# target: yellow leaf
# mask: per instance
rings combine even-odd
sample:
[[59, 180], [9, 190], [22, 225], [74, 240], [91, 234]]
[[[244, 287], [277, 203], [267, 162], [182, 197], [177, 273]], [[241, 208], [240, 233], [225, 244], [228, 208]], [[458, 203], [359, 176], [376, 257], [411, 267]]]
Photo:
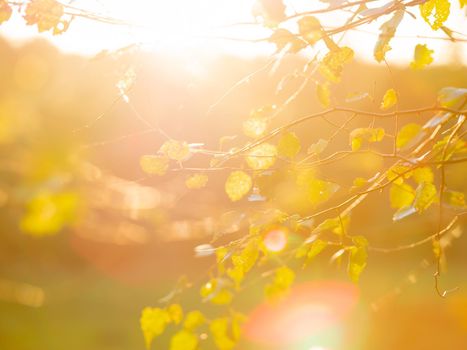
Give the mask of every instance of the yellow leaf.
[[345, 233], [350, 222], [350, 217], [347, 215], [348, 216], [331, 218], [325, 220], [312, 231], [313, 234], [317, 234], [322, 232], [325, 231], [330, 231], [338, 235], [342, 235]]
[[396, 139], [396, 145], [398, 149], [400, 149], [407, 145], [419, 134], [422, 129], [422, 127], [418, 124], [414, 123], [410, 123], [402, 127], [398, 133]]
[[466, 207], [465, 197], [464, 193], [455, 191], [444, 191], [443, 201], [447, 204], [455, 209], [465, 209]]
[[64, 14], [64, 6], [55, 0], [31, 0], [27, 5], [24, 16], [25, 20], [28, 25], [37, 25], [39, 33], [53, 29], [55, 34], [59, 34], [63, 31], [59, 27], [60, 23], [65, 26], [65, 23], [61, 19]]
[[433, 152], [435, 155], [435, 160], [449, 160], [453, 155], [460, 154], [467, 154], [467, 142], [462, 139], [455, 136], [448, 144], [449, 136], [447, 136], [442, 140], [438, 141], [433, 147]]
[[358, 128], [353, 130], [350, 134], [350, 140], [351, 146], [353, 151], [358, 151], [364, 143], [372, 143], [381, 141], [384, 137], [385, 133], [384, 129], [380, 128]]
[[439, 240], [435, 239], [433, 239], [432, 243], [432, 247], [433, 253], [436, 259], [439, 259], [441, 257], [442, 251], [441, 245]]
[[364, 237], [360, 236], [355, 236], [357, 237], [353, 237], [354, 246], [350, 248], [350, 252], [348, 269], [348, 273], [352, 281], [355, 283], [359, 282], [360, 275], [365, 268], [367, 264], [367, 257], [368, 259], [367, 248], [368, 242]]
[[174, 334], [171, 339], [170, 346], [170, 350], [196, 350], [198, 347], [198, 337], [193, 333], [187, 330], [183, 329]]
[[323, 107], [329, 107], [331, 103], [331, 93], [329, 87], [329, 83], [327, 82], [323, 84], [317, 84], [316, 92], [319, 101]]
[[401, 184], [404, 182], [404, 178], [410, 178], [413, 174], [413, 173], [408, 166], [400, 165], [393, 165], [388, 171], [386, 175], [387, 179], [390, 181], [392, 181], [397, 184]]
[[340, 186], [337, 184], [330, 182], [318, 179], [312, 179], [309, 183], [308, 195], [310, 200], [313, 205], [317, 205], [323, 202], [328, 200], [333, 194], [339, 190]]
[[9, 20], [11, 16], [12, 12], [12, 8], [11, 7], [6, 0], [0, 0], [0, 24], [2, 24], [4, 22]]
[[140, 324], [145, 340], [147, 349], [149, 349], [154, 338], [162, 334], [167, 326], [171, 320], [169, 315], [167, 311], [159, 308], [147, 307], [143, 309], [142, 314], [140, 320]]
[[277, 149], [278, 154], [281, 156], [293, 159], [299, 152], [301, 148], [300, 140], [299, 139], [294, 132], [287, 132], [280, 138]]
[[441, 89], [438, 93], [438, 100], [440, 104], [444, 107], [451, 107], [455, 105], [459, 102], [464, 100], [464, 99], [467, 95], [467, 88], [447, 87]]
[[274, 165], [276, 160], [277, 154], [277, 148], [273, 145], [267, 143], [263, 143], [253, 148], [248, 154], [246, 158], [246, 162], [252, 169], [259, 170], [264, 170], [269, 168]]
[[365, 178], [359, 177], [358, 177], [354, 179], [353, 184], [353, 188], [358, 188], [362, 187], [368, 183], [368, 182]]
[[238, 341], [240, 339], [241, 333], [241, 328], [242, 324], [246, 321], [246, 316], [242, 314], [237, 312], [233, 312], [231, 323], [232, 327], [232, 336], [234, 341]]
[[237, 201], [244, 197], [250, 190], [252, 186], [252, 180], [249, 175], [242, 171], [233, 171], [229, 176], [225, 184], [225, 190], [229, 198], [233, 201]]
[[413, 188], [409, 185], [404, 183], [400, 184], [392, 183], [390, 190], [390, 202], [392, 207], [398, 209], [406, 207], [411, 205], [415, 198], [415, 192]]
[[229, 335], [229, 322], [228, 318], [220, 318], [212, 320], [209, 327], [215, 343], [219, 350], [230, 350], [235, 347], [236, 343]]
[[249, 137], [256, 138], [260, 137], [266, 132], [268, 125], [268, 120], [267, 118], [259, 117], [253, 117], [243, 122], [243, 131], [245, 135]]
[[387, 90], [383, 98], [383, 100], [381, 104], [381, 109], [385, 110], [390, 108], [394, 106], [397, 102], [398, 101], [397, 94], [395, 90], [391, 88], [392, 89]]
[[322, 75], [327, 79], [332, 82], [336, 83], [340, 81], [344, 65], [353, 59], [354, 53], [352, 49], [348, 47], [342, 47], [328, 52], [321, 62], [319, 66], [319, 70]]
[[20, 223], [21, 228], [25, 233], [36, 236], [43, 236], [56, 234], [66, 226], [74, 221], [77, 214], [79, 199], [78, 194], [70, 192], [55, 193], [40, 193], [31, 199], [27, 204], [27, 210]]
[[467, 0], [459, 0], [460, 9], [461, 8], [462, 8], [467, 5]]
[[244, 278], [245, 274], [243, 267], [238, 265], [231, 268], [230, 267], [227, 271], [227, 274], [234, 282], [237, 289], [241, 287], [240, 286]]
[[276, 45], [277, 51], [281, 51], [286, 48], [288, 52], [292, 53], [296, 53], [298, 52], [307, 46], [307, 42], [299, 38], [288, 30], [281, 28], [277, 28], [268, 40], [268, 41]]
[[436, 188], [434, 184], [425, 182], [420, 184], [417, 188], [414, 203], [414, 207], [420, 212], [424, 211], [432, 204], [438, 200]]
[[265, 293], [266, 297], [270, 299], [274, 299], [282, 296], [287, 293], [295, 278], [295, 274], [293, 270], [285, 266], [283, 266], [276, 269], [273, 282], [270, 284], [266, 285], [265, 289]]
[[202, 286], [200, 290], [200, 294], [204, 299], [205, 301], [209, 301], [214, 304], [219, 305], [226, 305], [231, 303], [233, 296], [231, 292], [221, 285], [221, 283], [216, 279], [212, 279]]
[[327, 247], [327, 242], [317, 239], [317, 240], [311, 243], [310, 248], [306, 256], [307, 256], [307, 261], [309, 261], [316, 257], [319, 254]]
[[450, 13], [450, 4], [449, 0], [429, 0], [424, 3], [420, 5], [420, 12], [423, 19], [430, 25], [433, 30], [436, 30], [442, 27], [444, 23], [448, 18]]
[[182, 307], [178, 304], [171, 304], [167, 309], [167, 311], [172, 322], [176, 323], [174, 324], [178, 324], [182, 321], [183, 317], [183, 311]]
[[206, 321], [205, 317], [204, 316], [200, 311], [196, 310], [192, 311], [191, 311], [186, 315], [185, 320], [183, 325], [185, 329], [190, 330], [190, 331], [194, 330], [205, 323]]
[[167, 172], [169, 166], [169, 162], [168, 158], [161, 156], [145, 155], [140, 158], [140, 164], [141, 168], [144, 172], [148, 174], [162, 176]]
[[232, 255], [231, 260], [234, 268], [228, 269], [227, 273], [232, 279], [235, 283], [236, 287], [239, 288], [245, 274], [249, 272], [256, 262], [259, 256], [259, 243], [257, 239], [251, 239], [243, 250], [239, 253]]
[[430, 167], [419, 167], [421, 168], [416, 168], [413, 172], [413, 180], [419, 184], [426, 182], [427, 183], [433, 183], [434, 179], [434, 175]]
[[321, 37], [321, 25], [319, 21], [316, 17], [310, 16], [306, 16], [301, 18], [298, 22], [299, 30], [300, 35], [310, 44], [312, 45], [319, 41]]
[[192, 189], [199, 189], [205, 187], [208, 181], [208, 176], [204, 174], [195, 174], [191, 176], [185, 181], [185, 183], [187, 188]]
[[417, 44], [414, 51], [414, 60], [410, 63], [410, 67], [413, 69], [421, 69], [425, 67], [433, 62], [433, 58], [432, 55], [434, 51], [429, 49], [428, 49], [426, 45]]
[[183, 142], [175, 140], [168, 140], [161, 146], [159, 151], [171, 159], [178, 161], [182, 161], [188, 158], [190, 154], [190, 150], [188, 144], [185, 142]]
[[384, 60], [386, 54], [391, 48], [389, 44], [390, 41], [394, 36], [398, 27], [404, 16], [405, 11], [403, 8], [394, 12], [393, 17], [386, 22], [381, 25], [380, 30], [380, 34], [376, 43], [374, 50], [374, 56], [377, 62], [380, 62]]
[[307, 151], [308, 154], [314, 154], [318, 155], [322, 153], [327, 147], [329, 143], [329, 141], [323, 139], [319, 139], [317, 142], [309, 146], [308, 150]]

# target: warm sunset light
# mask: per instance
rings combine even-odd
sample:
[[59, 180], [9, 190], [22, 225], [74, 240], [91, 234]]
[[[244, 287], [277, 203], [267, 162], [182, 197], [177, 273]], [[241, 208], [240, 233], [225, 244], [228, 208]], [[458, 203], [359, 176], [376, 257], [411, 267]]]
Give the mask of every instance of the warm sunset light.
[[266, 303], [259, 306], [249, 315], [249, 320], [245, 325], [245, 336], [250, 339], [260, 344], [267, 344], [281, 347], [285, 349], [293, 349], [306, 339], [310, 338], [343, 321], [358, 303], [358, 290], [353, 284], [331, 281], [316, 281], [295, 286], [287, 297], [278, 302]]
[[464, 350], [467, 328], [466, 273], [467, 183], [467, 2], [463, 0], [0, 0], [0, 350]]

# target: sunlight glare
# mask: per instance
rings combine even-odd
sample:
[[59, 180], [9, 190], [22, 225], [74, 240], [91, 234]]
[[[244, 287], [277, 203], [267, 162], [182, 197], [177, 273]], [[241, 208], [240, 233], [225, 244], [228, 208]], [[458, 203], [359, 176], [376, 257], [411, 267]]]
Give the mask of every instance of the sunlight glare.
[[335, 281], [312, 281], [295, 286], [287, 297], [275, 304], [265, 303], [253, 310], [244, 328], [245, 336], [250, 340], [262, 344], [290, 345], [321, 333], [333, 326], [340, 324], [356, 306], [358, 299], [358, 290], [356, 286], [350, 283]]
[[286, 232], [282, 229], [274, 229], [266, 234], [263, 241], [265, 246], [268, 251], [275, 252], [280, 252], [286, 247], [288, 238], [287, 232]]

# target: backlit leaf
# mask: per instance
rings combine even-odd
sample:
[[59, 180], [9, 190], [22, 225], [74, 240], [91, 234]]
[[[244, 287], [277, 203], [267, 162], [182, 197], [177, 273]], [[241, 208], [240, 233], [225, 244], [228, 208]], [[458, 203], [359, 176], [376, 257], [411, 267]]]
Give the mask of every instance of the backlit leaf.
[[408, 184], [403, 183], [401, 184], [393, 183], [390, 188], [390, 203], [392, 207], [398, 209], [406, 207], [411, 205], [415, 198], [415, 192], [413, 188]]
[[352, 49], [348, 47], [342, 47], [331, 51], [327, 53], [321, 62], [319, 66], [319, 70], [322, 75], [327, 79], [332, 82], [336, 83], [340, 81], [344, 65], [353, 59], [354, 53]]
[[140, 159], [140, 164], [141, 168], [144, 172], [148, 174], [162, 176], [167, 172], [169, 165], [169, 160], [167, 157], [163, 156], [147, 155], [143, 155]]
[[309, 183], [308, 196], [312, 204], [317, 205], [328, 200], [334, 193], [338, 191], [340, 187], [338, 184], [318, 179], [312, 179]]
[[62, 17], [64, 14], [64, 6], [56, 0], [30, 0], [26, 7], [24, 17], [28, 25], [37, 25], [39, 33], [44, 31], [53, 30], [54, 34], [59, 34], [67, 29], [69, 22], [62, 21]]
[[291, 53], [297, 53], [308, 45], [307, 42], [299, 38], [289, 31], [280, 27], [279, 29], [275, 30], [274, 32], [268, 40], [270, 42], [276, 45], [277, 51], [281, 51], [287, 48], [287, 51]]
[[189, 145], [185, 142], [174, 140], [168, 140], [161, 146], [159, 152], [165, 155], [171, 159], [178, 161], [182, 161], [188, 158], [190, 154], [190, 150]]
[[267, 129], [268, 125], [268, 120], [267, 118], [259, 117], [255, 117], [247, 120], [243, 122], [243, 131], [245, 135], [249, 137], [256, 138], [260, 137], [264, 134]]
[[451, 142], [448, 145], [449, 136], [446, 137], [439, 141], [434, 144], [433, 149], [433, 153], [435, 156], [435, 160], [439, 161], [443, 160], [448, 160], [455, 155], [462, 154], [467, 154], [467, 142], [457, 137], [452, 138]]
[[146, 344], [146, 348], [149, 349], [154, 338], [162, 334], [167, 326], [171, 321], [169, 313], [165, 310], [158, 308], [147, 307], [143, 309], [142, 314], [140, 320], [140, 324], [145, 340]]
[[397, 102], [398, 101], [397, 94], [395, 90], [391, 88], [387, 90], [383, 98], [381, 105], [381, 109], [385, 110], [390, 108], [394, 106]]
[[424, 211], [432, 204], [438, 200], [436, 188], [434, 184], [425, 182], [418, 185], [416, 190], [416, 194], [414, 202], [414, 207], [420, 212]]
[[430, 25], [433, 30], [436, 30], [442, 27], [444, 23], [448, 18], [450, 13], [450, 4], [449, 0], [429, 0], [420, 5], [420, 12], [423, 19]]
[[273, 282], [265, 287], [265, 293], [267, 298], [272, 299], [282, 296], [287, 293], [295, 278], [295, 274], [293, 270], [292, 270], [286, 266], [283, 266], [276, 269]]
[[434, 51], [427, 48], [428, 47], [424, 44], [417, 44], [414, 51], [414, 58], [412, 62], [410, 63], [410, 67], [413, 69], [422, 69], [433, 62], [433, 58], [432, 55]]
[[433, 183], [434, 179], [434, 175], [432, 169], [429, 167], [420, 167], [413, 170], [413, 180], [419, 184], [426, 182], [427, 183]]
[[366, 239], [362, 236], [358, 236], [353, 238], [354, 246], [350, 248], [349, 262], [348, 269], [348, 273], [351, 279], [355, 283], [357, 283], [363, 270], [364, 270], [367, 264], [368, 255], [367, 250], [368, 243]]
[[40, 193], [31, 199], [27, 204], [27, 210], [20, 223], [21, 231], [34, 236], [41, 236], [57, 234], [61, 230], [68, 224], [72, 223], [76, 217], [79, 203], [79, 198], [77, 194], [72, 192], [64, 192], [60, 193]]
[[11, 7], [6, 0], [0, 0], [0, 25], [4, 22], [9, 20], [11, 16], [12, 12], [12, 8]]
[[387, 171], [387, 172], [386, 176], [388, 180], [393, 182], [396, 184], [401, 184], [404, 182], [404, 178], [410, 178], [413, 174], [413, 173], [410, 169], [410, 167], [403, 165], [397, 164], [393, 166]]
[[196, 350], [198, 347], [198, 337], [193, 333], [185, 329], [182, 329], [173, 335], [171, 339], [170, 346], [170, 350]]
[[322, 106], [326, 108], [330, 106], [331, 102], [331, 93], [329, 87], [329, 83], [327, 82], [323, 84], [317, 84], [316, 92], [318, 97], [318, 99]]
[[393, 221], [397, 221], [409, 216], [417, 212], [417, 209], [412, 205], [404, 207], [403, 207], [398, 210], [393, 216]]
[[358, 128], [353, 130], [350, 134], [350, 140], [351, 146], [353, 151], [358, 151], [364, 143], [372, 143], [381, 141], [384, 137], [385, 133], [384, 129], [380, 128]]
[[400, 149], [407, 145], [419, 134], [422, 129], [422, 128], [419, 124], [413, 123], [409, 123], [411, 124], [407, 124], [400, 129], [397, 135], [396, 140], [396, 145], [398, 149]]
[[465, 98], [467, 98], [467, 88], [447, 87], [441, 89], [438, 93], [438, 100], [442, 107], [451, 107], [458, 103], [460, 101], [464, 101]]
[[242, 171], [233, 171], [229, 176], [225, 184], [225, 190], [229, 198], [233, 201], [237, 201], [243, 198], [250, 190], [252, 186], [252, 179], [249, 175]]
[[167, 311], [172, 322], [176, 324], [178, 324], [182, 321], [183, 317], [183, 311], [182, 307], [178, 304], [171, 304], [167, 309]]
[[434, 255], [436, 259], [438, 259], [440, 258], [442, 253], [442, 249], [440, 240], [439, 240], [435, 238], [432, 242], [432, 250]]
[[209, 301], [214, 304], [219, 305], [226, 305], [230, 304], [233, 298], [233, 294], [225, 287], [222, 279], [215, 279], [213, 278], [202, 286], [200, 290], [200, 294], [203, 298], [204, 301]]
[[263, 143], [253, 148], [248, 154], [246, 158], [246, 162], [252, 169], [259, 170], [264, 170], [269, 168], [274, 165], [276, 160], [277, 154], [277, 149], [274, 145], [267, 143]]
[[324, 250], [327, 246], [327, 242], [317, 239], [316, 241], [312, 242], [308, 251], [307, 256], [307, 261], [309, 261], [311, 260]]
[[401, 22], [406, 11], [402, 8], [394, 12], [393, 17], [380, 26], [380, 34], [376, 43], [374, 50], [374, 56], [377, 62], [380, 62], [384, 60], [386, 54], [391, 48], [389, 44], [391, 39], [393, 38], [396, 32], [397, 28]]
[[318, 155], [322, 153], [327, 147], [329, 143], [328, 141], [323, 139], [319, 139], [317, 142], [309, 146], [308, 150], [307, 151], [308, 154], [314, 154]]
[[283, 134], [279, 140], [277, 148], [277, 151], [280, 156], [285, 157], [292, 159], [298, 154], [301, 148], [300, 140], [295, 133], [291, 132], [286, 132], [288, 133]]
[[209, 328], [213, 338], [218, 350], [230, 350], [234, 348], [236, 344], [235, 340], [230, 337], [229, 324], [229, 319], [225, 317], [223, 318], [218, 318], [211, 321]]
[[369, 93], [367, 92], [357, 93], [359, 92], [353, 92], [355, 93], [351, 93], [347, 94], [345, 101], [346, 102], [348, 103], [360, 101], [366, 98], [371, 97]]
[[331, 218], [325, 220], [312, 231], [313, 234], [317, 234], [322, 232], [325, 231], [330, 231], [338, 235], [343, 235], [347, 230], [347, 228], [350, 222], [350, 216], [346, 215], [348, 216], [346, 216]]
[[205, 187], [208, 181], [208, 176], [204, 174], [194, 174], [189, 177], [185, 182], [187, 188], [192, 189], [199, 189]]
[[206, 322], [206, 320], [204, 316], [200, 311], [196, 310], [192, 311], [190, 311], [186, 316], [183, 325], [185, 329], [192, 331], [202, 325]]
[[451, 207], [455, 209], [465, 209], [466, 207], [465, 197], [464, 193], [460, 192], [447, 190], [448, 191], [444, 191], [443, 196], [443, 202]]
[[364, 186], [368, 183], [367, 179], [360, 177], [358, 177], [353, 180], [353, 185], [352, 189], [356, 189]]
[[310, 16], [306, 16], [301, 18], [298, 22], [299, 30], [300, 35], [311, 45], [315, 44], [321, 37], [321, 25], [319, 21], [316, 17]]

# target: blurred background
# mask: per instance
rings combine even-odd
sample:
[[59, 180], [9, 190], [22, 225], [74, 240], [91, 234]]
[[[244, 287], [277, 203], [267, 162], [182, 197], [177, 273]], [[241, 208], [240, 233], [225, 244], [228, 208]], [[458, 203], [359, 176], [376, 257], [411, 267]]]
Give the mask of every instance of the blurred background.
[[[274, 73], [265, 68], [225, 96], [225, 92], [246, 75], [265, 67], [269, 59], [259, 56], [253, 59], [227, 55], [188, 51], [183, 56], [166, 53], [143, 53], [130, 47], [113, 53], [103, 53], [91, 59], [61, 52], [46, 41], [36, 40], [14, 46], [0, 38], [0, 350], [71, 350], [144, 349], [144, 343], [139, 324], [141, 308], [154, 305], [172, 290], [182, 274], [194, 284], [181, 301], [185, 309], [199, 307], [198, 289], [213, 261], [213, 257], [195, 258], [194, 247], [209, 242], [215, 233], [225, 232], [225, 242], [240, 236], [245, 232], [244, 215], [253, 208], [251, 203], [230, 204], [222, 188], [228, 172], [212, 175], [206, 188], [194, 191], [185, 188], [186, 173], [174, 171], [163, 177], [149, 178], [139, 168], [140, 155], [154, 153], [164, 141], [158, 127], [175, 139], [204, 144], [210, 149], [217, 149], [222, 136], [241, 135], [241, 123], [257, 108], [284, 102], [303, 80], [300, 74], [301, 58], [286, 58]], [[467, 268], [465, 221], [460, 220], [450, 236], [451, 244], [447, 251], [447, 269], [441, 280], [442, 286], [461, 288], [446, 299], [437, 296], [434, 289], [432, 252], [429, 244], [411, 250], [388, 254], [370, 253], [369, 263], [356, 293], [349, 284], [344, 267], [339, 269], [329, 264], [330, 254], [319, 258], [299, 276], [301, 281], [315, 281], [314, 290], [331, 291], [328, 280], [340, 281], [352, 307], [349, 313], [310, 335], [306, 341], [277, 347], [244, 341], [238, 349], [368, 350], [373, 349], [465, 349], [467, 345]], [[377, 111], [383, 94], [395, 81], [401, 97], [400, 109], [432, 105], [440, 88], [447, 86], [466, 87], [467, 68], [459, 62], [418, 72], [393, 65], [391, 77], [386, 68], [356, 61], [346, 67], [341, 84], [334, 88], [333, 95], [335, 105], [342, 105], [349, 93], [368, 93], [368, 97], [352, 103], [351, 107]], [[374, 246], [391, 247], [416, 241], [432, 233], [437, 224], [435, 210], [393, 224], [387, 192], [375, 194], [355, 210], [350, 228], [351, 233], [365, 235]], [[356, 176], [371, 177], [382, 167], [382, 160], [369, 154], [359, 154], [321, 170], [336, 182], [350, 186]], [[277, 125], [322, 109], [315, 96], [315, 87], [312, 82], [274, 121]], [[304, 143], [311, 144], [334, 130], [332, 125], [321, 120], [315, 120], [295, 130]], [[277, 206], [288, 213], [308, 214], [312, 209], [282, 193], [279, 179], [268, 188], [277, 199]], [[467, 191], [465, 164], [460, 163], [447, 167], [448, 186], [458, 191]], [[245, 291], [234, 306], [248, 314], [261, 298], [263, 285], [257, 284]], [[130, 104], [118, 96], [123, 78], [133, 71], [137, 77], [126, 93]], [[343, 133], [330, 148], [329, 152], [348, 147], [348, 137]], [[432, 114], [408, 115], [404, 123], [412, 121], [423, 124]], [[208, 167], [209, 159], [195, 156], [187, 164]], [[166, 338], [155, 341], [154, 348], [166, 349]], [[246, 140], [242, 135], [229, 141], [235, 146]], [[331, 121], [342, 122], [344, 114], [330, 116]], [[358, 118], [350, 128], [369, 122]], [[393, 123], [382, 120], [379, 125], [391, 128]]]

